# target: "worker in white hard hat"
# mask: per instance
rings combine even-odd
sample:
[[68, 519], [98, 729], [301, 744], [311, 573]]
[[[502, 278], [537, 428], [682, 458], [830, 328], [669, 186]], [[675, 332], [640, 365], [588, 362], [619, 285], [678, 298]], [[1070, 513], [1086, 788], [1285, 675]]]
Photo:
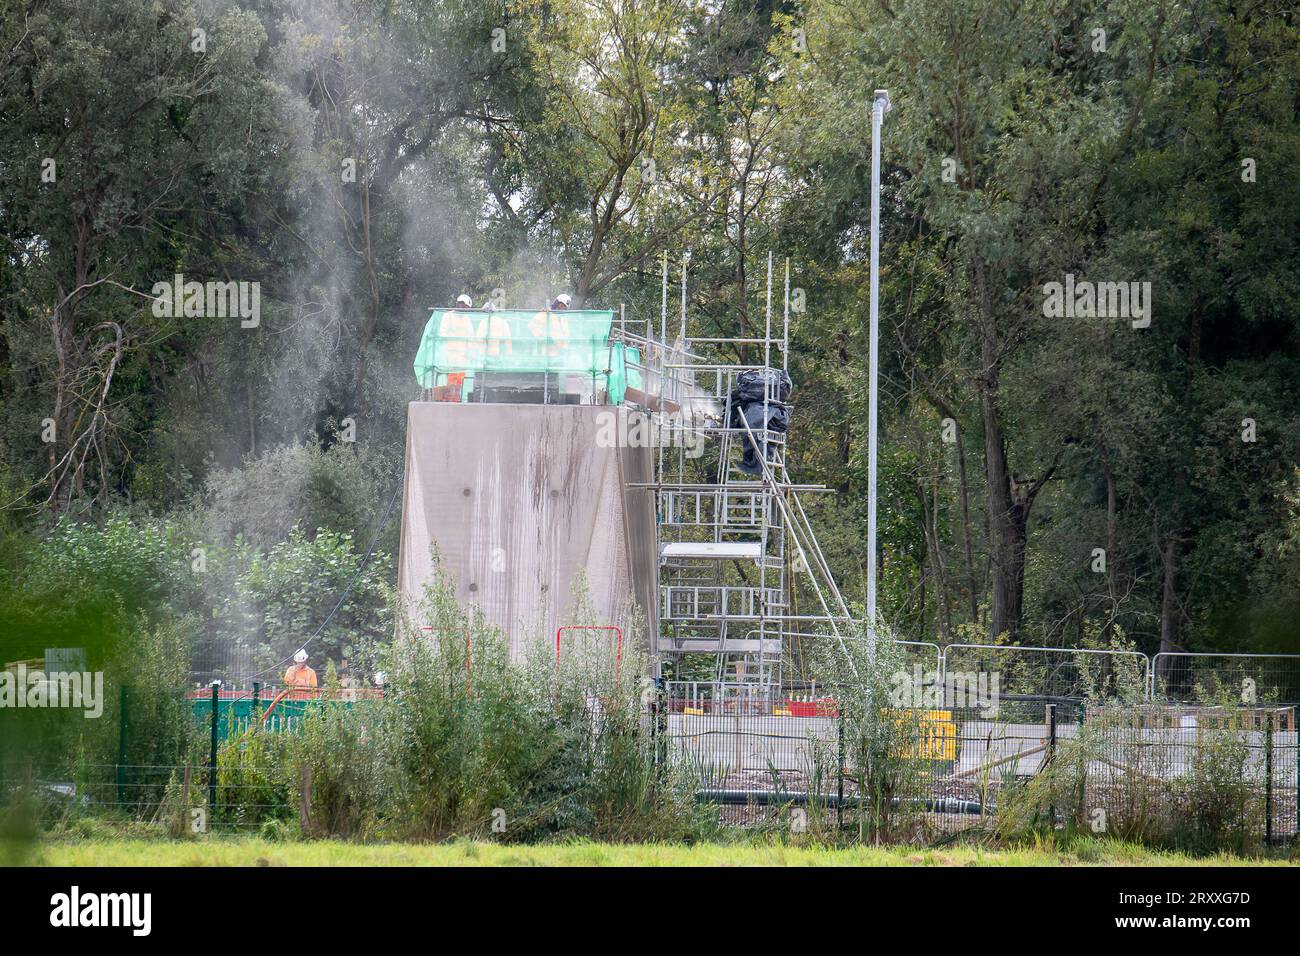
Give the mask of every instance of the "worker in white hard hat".
[[472, 353], [477, 343], [473, 317], [464, 313], [472, 308], [472, 298], [467, 294], [462, 293], [457, 297], [454, 307], [443, 312], [439, 323], [438, 334], [442, 341], [442, 348], [438, 356], [440, 366], [439, 371], [454, 374], [463, 374], [465, 370], [473, 367]]
[[317, 674], [311, 667], [307, 666], [308, 655], [305, 648], [297, 651], [293, 658], [294, 664], [285, 671], [284, 682], [292, 697], [299, 699], [312, 696], [318, 685]]
[[567, 311], [572, 299], [565, 292], [556, 297], [547, 310], [537, 312], [529, 322], [528, 327], [534, 338], [544, 343], [545, 353], [549, 359], [561, 356], [569, 343], [570, 335], [569, 319], [563, 315], [557, 315], [553, 313]]

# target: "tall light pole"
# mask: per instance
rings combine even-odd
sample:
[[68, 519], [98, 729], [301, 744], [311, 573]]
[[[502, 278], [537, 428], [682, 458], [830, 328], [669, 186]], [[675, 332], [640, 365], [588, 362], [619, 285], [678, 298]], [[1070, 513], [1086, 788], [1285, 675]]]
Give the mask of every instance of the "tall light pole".
[[869, 304], [870, 339], [869, 354], [869, 417], [867, 605], [868, 649], [869, 662], [874, 664], [876, 651], [877, 531], [878, 407], [878, 348], [879, 332], [878, 309], [879, 290], [880, 178], [880, 136], [884, 114], [892, 108], [887, 90], [875, 90], [872, 109], [871, 159], [871, 186]]

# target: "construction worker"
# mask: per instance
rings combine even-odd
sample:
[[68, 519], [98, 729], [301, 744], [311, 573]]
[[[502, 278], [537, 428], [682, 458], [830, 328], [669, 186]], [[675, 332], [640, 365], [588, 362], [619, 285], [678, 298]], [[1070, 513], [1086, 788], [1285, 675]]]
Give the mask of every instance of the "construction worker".
[[439, 373], [462, 373], [473, 366], [473, 351], [476, 344], [473, 318], [462, 313], [472, 309], [472, 300], [468, 294], [462, 294], [457, 297], [455, 306], [443, 313], [439, 324], [438, 333], [442, 347], [437, 357], [440, 362]]
[[572, 301], [570, 296], [566, 293], [562, 293], [554, 299], [550, 306], [550, 311], [563, 311], [568, 309]]
[[535, 313], [528, 325], [529, 332], [542, 347], [547, 358], [555, 358], [560, 356], [569, 343], [570, 335], [569, 318], [563, 314], [555, 315], [556, 311], [563, 313], [567, 308], [568, 295], [561, 295], [553, 302], [551, 309]]
[[475, 337], [484, 343], [488, 360], [506, 358], [513, 354], [512, 336], [510, 324], [503, 316], [496, 314], [495, 308], [484, 308], [485, 318], [479, 322]]
[[285, 671], [284, 682], [291, 698], [296, 699], [302, 699], [312, 696], [318, 685], [316, 672], [306, 664], [308, 656], [304, 648], [297, 651], [294, 656], [294, 664]]

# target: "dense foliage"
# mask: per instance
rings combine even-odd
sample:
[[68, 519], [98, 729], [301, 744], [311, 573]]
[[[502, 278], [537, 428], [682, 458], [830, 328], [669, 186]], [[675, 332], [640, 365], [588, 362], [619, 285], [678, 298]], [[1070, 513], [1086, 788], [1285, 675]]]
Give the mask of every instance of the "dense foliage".
[[[767, 253], [792, 258], [795, 473], [840, 490], [813, 513], [845, 591], [861, 597], [865, 511], [867, 165], [871, 90], [888, 86], [895, 104], [885, 123], [882, 285], [882, 608], [899, 634], [913, 639], [999, 638], [1058, 645], [1122, 633], [1140, 648], [1297, 650], [1300, 426], [1294, 399], [1300, 378], [1298, 212], [1300, 33], [1293, 5], [1277, 0], [1040, 2], [896, 0], [692, 3], [687, 0], [246, 0], [4, 0], [0, 8], [0, 479], [5, 661], [36, 655], [60, 634], [101, 634], [106, 645], [185, 619], [195, 655], [236, 639], [270, 663], [322, 623], [368, 547], [401, 466], [405, 403], [416, 389], [408, 365], [429, 308], [461, 292], [532, 306], [567, 287], [580, 304], [625, 305], [631, 322], [658, 317], [658, 256], [688, 252], [693, 334], [749, 334], [761, 324]], [[369, 570], [322, 638], [329, 658], [341, 664], [355, 640], [392, 633], [384, 605], [396, 535], [390, 522]], [[1150, 320], [1048, 317], [1042, 287], [1068, 275], [1093, 282], [1151, 282]], [[154, 285], [185, 279], [260, 283], [258, 321], [157, 315]]]

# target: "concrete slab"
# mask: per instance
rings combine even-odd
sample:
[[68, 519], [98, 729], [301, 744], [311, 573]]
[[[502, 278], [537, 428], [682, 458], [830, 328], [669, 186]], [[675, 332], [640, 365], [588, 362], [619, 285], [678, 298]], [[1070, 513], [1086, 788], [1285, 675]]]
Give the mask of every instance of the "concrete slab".
[[[401, 597], [412, 607], [433, 575], [433, 548], [456, 584], [456, 595], [463, 605], [476, 605], [509, 637], [512, 655], [519, 657], [530, 640], [554, 641], [557, 627], [574, 623], [573, 587], [584, 571], [591, 601], [606, 623], [623, 627], [628, 638], [652, 653], [657, 626], [655, 523], [652, 494], [630, 484], [652, 481], [652, 448], [602, 447], [596, 436], [608, 422], [600, 416], [639, 414], [615, 407], [414, 402], [408, 406], [406, 474], [398, 584]], [[629, 634], [637, 613], [647, 626]]]

